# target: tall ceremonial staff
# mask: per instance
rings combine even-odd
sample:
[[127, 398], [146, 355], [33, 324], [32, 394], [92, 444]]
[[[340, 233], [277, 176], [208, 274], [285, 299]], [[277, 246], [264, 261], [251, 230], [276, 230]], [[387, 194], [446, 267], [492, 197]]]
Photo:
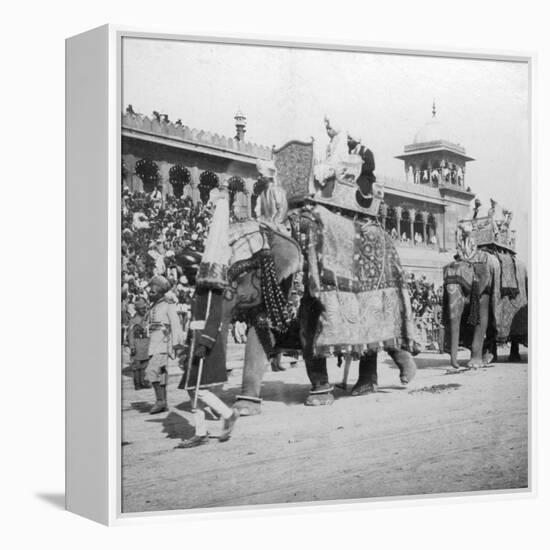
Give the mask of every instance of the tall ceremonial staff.
[[[218, 194], [214, 199], [215, 203], [213, 216], [205, 243], [205, 249], [200, 263], [196, 281], [196, 289], [207, 289], [207, 301], [204, 319], [192, 319], [190, 325], [192, 336], [189, 354], [189, 360], [185, 385], [185, 389], [189, 388], [197, 337], [200, 331], [204, 330], [209, 316], [212, 302], [212, 290], [223, 290], [227, 285], [227, 274], [231, 252], [229, 241], [229, 196], [227, 183], [224, 182]], [[192, 409], [196, 412], [198, 403], [199, 391], [203, 373], [204, 363], [204, 357], [200, 357], [198, 365]]]
[[[196, 340], [197, 338], [197, 332], [204, 329], [210, 310], [212, 295], [212, 290], [209, 288], [207, 298], [207, 304], [205, 314], [203, 320], [192, 320], [190, 324], [190, 329], [192, 333], [191, 343], [189, 353], [189, 359], [186, 380], [185, 387], [186, 391], [188, 389], [194, 356]], [[192, 412], [197, 411], [199, 389], [204, 365], [204, 357], [201, 357], [199, 361], [197, 373], [196, 383], [193, 400], [192, 408]]]

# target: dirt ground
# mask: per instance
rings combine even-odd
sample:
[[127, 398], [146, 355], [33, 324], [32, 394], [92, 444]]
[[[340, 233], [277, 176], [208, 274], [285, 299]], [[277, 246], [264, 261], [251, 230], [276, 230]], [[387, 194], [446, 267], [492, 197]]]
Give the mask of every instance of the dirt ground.
[[[212, 438], [208, 445], [187, 450], [173, 449], [179, 442], [193, 434], [192, 417], [186, 392], [176, 389], [179, 379], [177, 367], [173, 367], [168, 390], [169, 412], [153, 416], [148, 413], [154, 396], [152, 390], [134, 391], [131, 379], [123, 375], [122, 415], [123, 512], [132, 512], [296, 502], [518, 488], [528, 485], [528, 376], [527, 353], [522, 349], [522, 364], [502, 362], [488, 368], [459, 374], [447, 374], [448, 356], [425, 352], [417, 357], [418, 375], [405, 389], [399, 384], [398, 371], [387, 355], [381, 353], [379, 365], [379, 393], [353, 398], [342, 390], [335, 390], [336, 403], [328, 407], [307, 407], [303, 405], [309, 386], [303, 363], [282, 372], [267, 372], [264, 381], [262, 415], [240, 418], [231, 439], [223, 444]], [[231, 404], [240, 387], [242, 347], [232, 347], [233, 369], [221, 398]], [[329, 360], [330, 381], [339, 382], [343, 374], [334, 360]], [[354, 361], [350, 373], [350, 383], [357, 378], [357, 365]], [[212, 432], [219, 428], [219, 422], [211, 421]]]

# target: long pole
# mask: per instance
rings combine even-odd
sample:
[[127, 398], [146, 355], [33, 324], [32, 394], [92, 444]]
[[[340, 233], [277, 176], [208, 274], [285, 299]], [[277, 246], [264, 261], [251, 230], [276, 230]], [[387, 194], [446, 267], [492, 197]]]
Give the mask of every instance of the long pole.
[[[194, 396], [192, 408], [194, 412], [197, 408], [198, 400], [198, 395], [202, 374], [204, 362], [204, 356], [199, 361], [197, 376], [196, 380]], [[205, 317], [205, 324], [208, 319], [211, 304], [212, 290], [208, 290], [207, 303]], [[194, 334], [192, 348], [195, 340], [195, 334]], [[190, 361], [191, 361], [190, 365], [192, 365], [192, 355]]]

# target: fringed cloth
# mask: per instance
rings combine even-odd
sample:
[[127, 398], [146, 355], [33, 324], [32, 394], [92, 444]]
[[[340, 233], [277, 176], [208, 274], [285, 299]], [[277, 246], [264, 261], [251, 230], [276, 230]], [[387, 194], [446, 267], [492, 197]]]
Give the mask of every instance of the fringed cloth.
[[[452, 284], [459, 285], [465, 296], [469, 296], [469, 304], [466, 317], [466, 322], [469, 326], [474, 327], [478, 325], [480, 321], [480, 299], [481, 295], [479, 282], [480, 278], [484, 276], [484, 272], [487, 270], [486, 261], [470, 262], [461, 261], [459, 262], [454, 262], [445, 267], [444, 274], [445, 287]], [[448, 316], [449, 301], [445, 290], [444, 297], [444, 315]]]
[[378, 224], [360, 222], [335, 214], [320, 206], [316, 206], [311, 213], [302, 217], [300, 241], [307, 260], [308, 278], [307, 286], [312, 297], [320, 302], [321, 308], [312, 351], [315, 356], [325, 356], [337, 353], [349, 353], [360, 354], [366, 351], [401, 348], [413, 352], [417, 351], [410, 299], [399, 257], [391, 238]]
[[229, 242], [229, 202], [226, 190], [220, 192], [219, 198], [216, 202], [214, 213], [211, 222], [205, 244], [205, 248], [199, 268], [196, 280], [196, 284], [197, 288], [224, 289], [228, 283], [227, 275], [231, 254], [231, 250]]
[[229, 271], [229, 280], [234, 281], [240, 274], [256, 269], [260, 269], [261, 303], [254, 307], [240, 311], [237, 315], [237, 319], [245, 322], [255, 328], [265, 353], [269, 357], [275, 353], [275, 337], [286, 333], [293, 317], [291, 305], [281, 285], [278, 281], [271, 251], [267, 249], [262, 249], [251, 257], [232, 266]]
[[514, 299], [519, 293], [519, 288], [517, 275], [515, 258], [513, 254], [502, 252], [496, 252], [496, 255], [499, 261], [501, 269], [500, 287], [501, 286], [500, 292], [502, 297], [509, 296]]

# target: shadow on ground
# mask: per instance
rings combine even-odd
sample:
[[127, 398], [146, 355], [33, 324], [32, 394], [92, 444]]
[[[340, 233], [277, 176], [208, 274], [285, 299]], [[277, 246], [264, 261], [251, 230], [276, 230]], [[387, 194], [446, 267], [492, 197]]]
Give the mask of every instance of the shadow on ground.
[[[261, 392], [262, 401], [275, 402], [283, 403], [290, 406], [304, 403], [309, 393], [310, 385], [288, 382], [280, 380], [264, 381]], [[230, 406], [237, 400], [237, 396], [243, 393], [239, 385], [238, 387], [229, 388], [220, 392], [213, 390], [222, 401]], [[187, 412], [191, 410], [191, 405], [189, 397], [176, 406], [177, 409]]]
[[130, 403], [131, 407], [131, 409], [135, 410], [140, 413], [149, 413], [151, 409], [153, 404], [152, 402], [142, 401], [136, 401], [138, 402], [134, 402]]
[[65, 493], [37, 493], [35, 496], [39, 499], [44, 501], [48, 503], [54, 507], [65, 511]]
[[173, 439], [183, 440], [191, 437], [195, 434], [193, 425], [186, 419], [179, 414], [172, 411], [166, 417], [152, 418], [147, 420], [148, 423], [157, 424], [162, 424], [162, 433], [166, 434], [166, 438]]

